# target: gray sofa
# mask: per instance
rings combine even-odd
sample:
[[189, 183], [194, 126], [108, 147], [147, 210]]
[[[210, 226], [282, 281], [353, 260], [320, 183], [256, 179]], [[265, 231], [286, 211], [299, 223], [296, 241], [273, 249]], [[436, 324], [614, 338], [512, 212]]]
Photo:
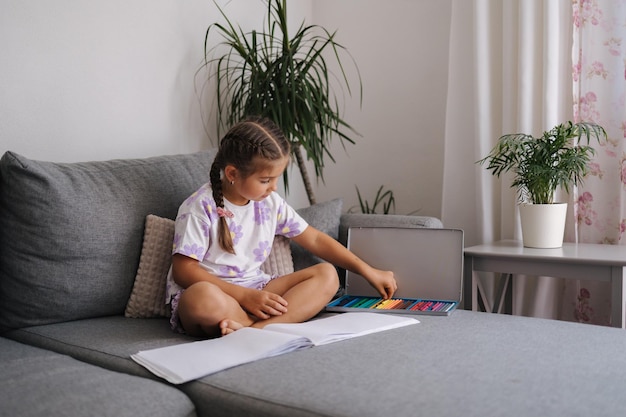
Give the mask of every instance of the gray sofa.
[[[459, 310], [447, 317], [419, 316], [419, 324], [253, 362], [181, 385], [169, 385], [129, 359], [135, 352], [193, 340], [170, 331], [167, 318], [155, 309], [148, 319], [125, 317], [139, 280], [147, 240], [146, 217], [151, 214], [172, 220], [181, 201], [206, 180], [212, 152], [134, 160], [65, 164], [32, 161], [9, 152], [0, 161], [0, 416], [13, 416], [379, 416], [383, 415], [494, 416], [573, 416], [626, 415], [626, 333], [621, 329]], [[342, 239], [350, 226], [375, 225], [421, 227], [441, 227], [441, 222], [433, 218], [409, 216], [341, 215], [340, 201], [334, 200], [301, 211], [315, 225]], [[297, 267], [315, 261], [297, 248], [293, 248]]]
[[[16, 416], [149, 415], [154, 416], [233, 415], [240, 405], [242, 414], [260, 414], [263, 407], [217, 385], [195, 382], [176, 387], [169, 386], [132, 361], [129, 355], [138, 351], [193, 340], [170, 331], [167, 317], [129, 318], [125, 314], [138, 272], [147, 215], [173, 219], [181, 202], [207, 180], [213, 150], [191, 154], [141, 159], [67, 164], [35, 161], [7, 151], [0, 161], [0, 351], [0, 378], [4, 387], [0, 393], [0, 414]], [[340, 199], [299, 210], [313, 225], [344, 241], [349, 227], [363, 225], [442, 227], [438, 219], [418, 216], [342, 215]], [[300, 268], [317, 261], [309, 254], [294, 245], [294, 266]]]

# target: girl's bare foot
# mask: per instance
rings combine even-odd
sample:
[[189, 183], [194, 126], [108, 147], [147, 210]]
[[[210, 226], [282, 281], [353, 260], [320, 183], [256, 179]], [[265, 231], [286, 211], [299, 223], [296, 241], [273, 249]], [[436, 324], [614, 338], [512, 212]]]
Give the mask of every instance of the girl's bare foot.
[[219, 326], [222, 336], [224, 336], [242, 328], [246, 326], [234, 320], [230, 319], [223, 319], [219, 324]]

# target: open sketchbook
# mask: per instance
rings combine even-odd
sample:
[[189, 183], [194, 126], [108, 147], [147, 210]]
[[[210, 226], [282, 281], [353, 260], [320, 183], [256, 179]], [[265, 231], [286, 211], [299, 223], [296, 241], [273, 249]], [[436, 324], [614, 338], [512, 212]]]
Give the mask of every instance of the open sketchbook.
[[223, 337], [138, 352], [130, 357], [156, 375], [174, 384], [178, 384], [186, 382], [239, 365], [265, 358], [271, 357], [297, 350], [335, 342], [368, 334], [419, 323], [416, 319], [409, 317], [378, 314], [361, 312], [362, 313], [345, 313], [303, 323], [285, 324], [271, 324], [262, 329], [246, 327]]

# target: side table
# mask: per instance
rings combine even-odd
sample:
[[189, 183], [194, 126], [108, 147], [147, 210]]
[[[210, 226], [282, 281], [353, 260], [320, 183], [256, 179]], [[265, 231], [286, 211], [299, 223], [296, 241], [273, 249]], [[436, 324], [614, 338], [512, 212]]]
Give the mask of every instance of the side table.
[[464, 248], [464, 293], [465, 307], [477, 311], [481, 284], [474, 272], [481, 271], [500, 273], [505, 275], [500, 282], [500, 287], [496, 295], [493, 312], [498, 312], [507, 294], [510, 300], [512, 285], [509, 285], [515, 274], [556, 277], [570, 279], [602, 281], [609, 282], [611, 290], [611, 326], [626, 329], [626, 311], [624, 303], [626, 296], [626, 287], [624, 282], [626, 275], [626, 246], [612, 245], [564, 243], [562, 248], [548, 249], [525, 248], [520, 241], [505, 240], [492, 243]]

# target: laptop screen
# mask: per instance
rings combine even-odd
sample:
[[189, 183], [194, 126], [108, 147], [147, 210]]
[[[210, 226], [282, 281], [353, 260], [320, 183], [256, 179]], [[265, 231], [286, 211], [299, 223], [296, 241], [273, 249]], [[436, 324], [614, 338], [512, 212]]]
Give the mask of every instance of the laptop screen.
[[[458, 229], [360, 227], [348, 229], [348, 249], [375, 268], [393, 271], [399, 288], [393, 297], [448, 300], [460, 302], [462, 291], [463, 257], [463, 231]], [[363, 277], [347, 270], [346, 279], [346, 295], [378, 296], [378, 294]]]

